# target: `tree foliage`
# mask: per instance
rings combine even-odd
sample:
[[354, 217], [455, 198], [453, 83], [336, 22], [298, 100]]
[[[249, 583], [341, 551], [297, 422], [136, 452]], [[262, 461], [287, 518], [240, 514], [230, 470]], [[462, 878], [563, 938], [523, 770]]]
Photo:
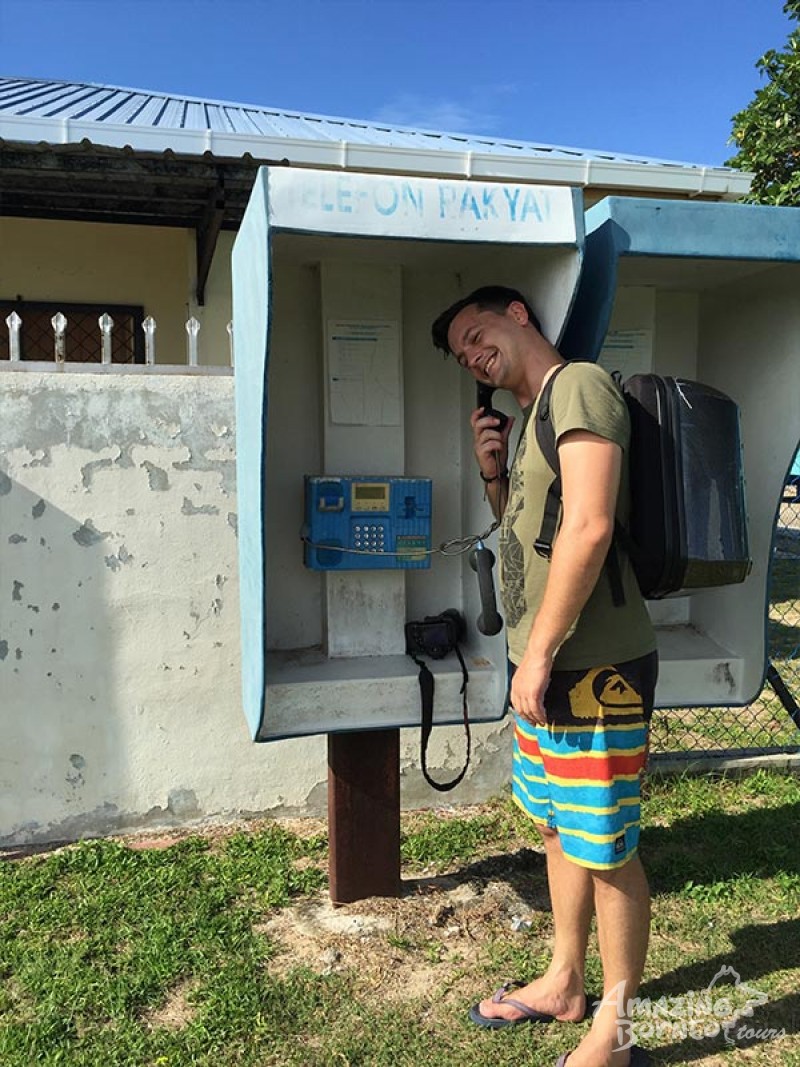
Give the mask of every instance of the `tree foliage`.
[[784, 5], [784, 12], [795, 25], [783, 50], [768, 50], [757, 62], [756, 66], [766, 80], [749, 105], [734, 116], [732, 139], [738, 148], [738, 154], [728, 161], [728, 165], [753, 172], [754, 178], [749, 199], [760, 203], [789, 206], [800, 206], [800, 0], [789, 0]]

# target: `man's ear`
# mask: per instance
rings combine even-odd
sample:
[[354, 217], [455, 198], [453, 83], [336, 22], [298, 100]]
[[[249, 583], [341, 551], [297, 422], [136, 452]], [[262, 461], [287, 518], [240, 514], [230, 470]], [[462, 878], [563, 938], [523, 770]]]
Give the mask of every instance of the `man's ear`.
[[518, 301], [512, 301], [507, 305], [507, 310], [517, 324], [522, 325], [526, 325], [530, 321], [527, 310], [522, 302]]

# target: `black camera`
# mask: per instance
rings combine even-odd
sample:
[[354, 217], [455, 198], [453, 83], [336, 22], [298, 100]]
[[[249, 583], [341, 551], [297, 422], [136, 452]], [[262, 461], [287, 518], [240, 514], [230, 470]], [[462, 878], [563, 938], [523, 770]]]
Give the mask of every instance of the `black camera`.
[[406, 652], [412, 656], [425, 656], [435, 659], [441, 659], [457, 648], [459, 641], [464, 639], [466, 631], [465, 619], [457, 609], [448, 609], [437, 616], [427, 616], [421, 621], [408, 622], [405, 626]]

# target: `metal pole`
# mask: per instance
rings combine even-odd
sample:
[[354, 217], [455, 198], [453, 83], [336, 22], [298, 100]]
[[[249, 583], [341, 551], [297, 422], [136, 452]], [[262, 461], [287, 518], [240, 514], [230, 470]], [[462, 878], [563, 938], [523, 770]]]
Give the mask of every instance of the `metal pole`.
[[767, 668], [767, 679], [787, 712], [797, 727], [800, 728], [800, 708], [784, 682], [774, 664], [770, 661]]
[[330, 897], [335, 904], [344, 904], [372, 896], [399, 897], [401, 892], [400, 865], [400, 783], [399, 765], [400, 733], [395, 729], [335, 734], [328, 735], [328, 801]]

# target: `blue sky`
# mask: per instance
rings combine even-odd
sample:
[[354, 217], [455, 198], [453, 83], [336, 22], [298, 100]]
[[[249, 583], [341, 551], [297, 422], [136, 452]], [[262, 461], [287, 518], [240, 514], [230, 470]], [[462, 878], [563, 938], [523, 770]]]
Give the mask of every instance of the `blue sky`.
[[750, 101], [761, 80], [754, 63], [768, 47], [783, 48], [790, 28], [781, 0], [1, 0], [0, 35], [3, 74], [106, 83], [284, 109], [718, 165], [733, 153], [729, 141], [732, 115]]

